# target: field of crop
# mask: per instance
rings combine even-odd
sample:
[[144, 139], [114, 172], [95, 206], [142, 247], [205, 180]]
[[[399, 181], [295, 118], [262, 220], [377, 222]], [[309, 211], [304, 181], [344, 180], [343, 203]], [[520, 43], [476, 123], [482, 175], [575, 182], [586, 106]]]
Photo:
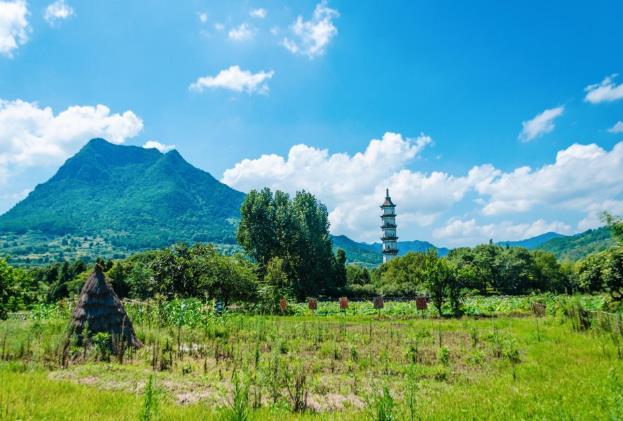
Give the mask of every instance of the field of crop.
[[[303, 305], [290, 306], [286, 316], [267, 316], [230, 312], [217, 317], [210, 307], [193, 300], [158, 303], [126, 303], [144, 348], [117, 356], [96, 343], [87, 349], [73, 345], [65, 362], [62, 353], [69, 309], [61, 306], [40, 307], [0, 323], [0, 419], [344, 419], [465, 419], [476, 418], [621, 419], [623, 415], [623, 334], [620, 315], [600, 312], [602, 297], [542, 297], [472, 298], [465, 303], [466, 315], [459, 319], [436, 318], [427, 313], [418, 313], [413, 302], [388, 302], [380, 313], [369, 303], [352, 303], [344, 314], [336, 303], [321, 303], [314, 314]], [[533, 301], [545, 302], [547, 310], [543, 317], [536, 317], [531, 310]]]

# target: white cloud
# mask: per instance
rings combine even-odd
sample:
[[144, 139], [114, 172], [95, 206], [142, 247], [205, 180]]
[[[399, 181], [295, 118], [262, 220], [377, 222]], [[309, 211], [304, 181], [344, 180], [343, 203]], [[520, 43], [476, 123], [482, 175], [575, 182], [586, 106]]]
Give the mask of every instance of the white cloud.
[[0, 194], [0, 199], [12, 202], [14, 203], [19, 201], [23, 199], [28, 196], [29, 193], [32, 192], [32, 189], [23, 189], [23, 190], [15, 192], [5, 193]]
[[[11, 192], [0, 193], [0, 214], [1, 214], [7, 211], [16, 203], [22, 200], [28, 196], [32, 189], [29, 188]], [[1, 179], [1, 173], [0, 175], [0, 181]]]
[[15, 50], [21, 45], [25, 44], [28, 40], [29, 25], [27, 20], [28, 12], [26, 1], [22, 0], [16, 0], [14, 1], [0, 1], [0, 54], [12, 58]]
[[614, 126], [607, 130], [611, 133], [623, 133], [623, 121], [616, 121], [618, 122], [614, 124]]
[[426, 146], [433, 142], [429, 136], [421, 135], [416, 139], [406, 139], [400, 134], [388, 132], [380, 139], [371, 140], [364, 151], [351, 155], [340, 153], [329, 154], [327, 150], [320, 149], [301, 144], [293, 146], [286, 157], [273, 154], [262, 156], [256, 159], [245, 159], [223, 173], [222, 182], [245, 192], [266, 186], [292, 193], [304, 189], [315, 194], [328, 206], [333, 232], [349, 235], [357, 239], [374, 240], [378, 238], [378, 206], [383, 199], [386, 187], [390, 188], [391, 195], [399, 204], [401, 227], [406, 236], [417, 227], [428, 226], [437, 219], [438, 215], [462, 199], [470, 185], [479, 181], [483, 175], [475, 172], [465, 177], [455, 177], [439, 171], [428, 174], [408, 171], [405, 166], [414, 160]]
[[263, 94], [268, 93], [268, 87], [267, 82], [273, 75], [274, 71], [260, 71], [256, 73], [241, 70], [238, 65], [234, 65], [225, 70], [221, 70], [216, 76], [206, 76], [198, 78], [189, 88], [191, 91], [202, 92], [207, 88], [221, 88], [231, 90], [237, 92], [246, 92], [250, 94], [257, 92]]
[[287, 37], [282, 40], [282, 45], [292, 53], [306, 55], [309, 59], [322, 55], [325, 51], [332, 38], [337, 35], [338, 31], [332, 21], [339, 16], [338, 11], [327, 6], [327, 1], [325, 0], [316, 5], [312, 18], [306, 22], [300, 15], [290, 27], [293, 37], [292, 39]]
[[143, 121], [131, 111], [127, 111], [122, 114], [111, 114], [110, 109], [104, 105], [90, 106], [72, 106], [55, 115], [50, 107], [41, 108], [37, 103], [31, 103], [20, 100], [8, 101], [0, 99], [0, 178], [7, 178], [13, 169], [44, 165], [56, 165], [74, 153], [88, 140], [95, 137], [102, 137], [114, 143], [123, 143], [126, 139], [137, 135], [143, 128]]
[[495, 215], [514, 212], [526, 212], [540, 206], [551, 206], [560, 209], [587, 211], [592, 203], [605, 201], [623, 194], [623, 141], [614, 146], [610, 152], [595, 144], [582, 145], [574, 144], [558, 152], [554, 163], [535, 169], [528, 167], [520, 167], [507, 174], [497, 170], [486, 181], [475, 185], [475, 189], [480, 195], [489, 199], [482, 210], [485, 215]]
[[579, 231], [584, 231], [588, 229], [593, 229], [604, 225], [601, 219], [601, 216], [604, 211], [617, 215], [623, 214], [623, 200], [614, 200], [610, 199], [590, 204], [586, 210], [587, 212], [586, 216], [578, 222], [577, 229]]
[[157, 141], [153, 140], [148, 140], [150, 141], [145, 142], [143, 146], [143, 148], [150, 149], [156, 149], [162, 153], [165, 153], [175, 149], [176, 147], [175, 145], [163, 144]]
[[254, 18], [262, 19], [266, 18], [267, 14], [267, 10], [263, 8], [258, 8], [256, 9], [252, 9], [250, 12], [250, 16]]
[[564, 113], [564, 106], [560, 106], [552, 109], [547, 109], [530, 120], [522, 122], [522, 131], [517, 138], [523, 142], [530, 141], [542, 135], [550, 132], [554, 130], [554, 120]]
[[57, 0], [46, 7], [44, 14], [44, 18], [51, 26], [55, 25], [61, 21], [69, 18], [74, 15], [74, 11], [72, 7], [67, 4], [64, 0]]
[[224, 24], [220, 23], [215, 23], [214, 26], [215, 30], [221, 32], [219, 31], [223, 31], [225, 28]]
[[[417, 140], [409, 140], [396, 133], [387, 133], [379, 140], [372, 140], [364, 151], [354, 154], [334, 153], [302, 144], [293, 146], [285, 157], [273, 154], [243, 160], [224, 172], [222, 182], [243, 191], [266, 186], [292, 193], [304, 189], [316, 195], [329, 208], [332, 233], [348, 235], [358, 240], [373, 241], [378, 238], [378, 206], [387, 187], [398, 206], [400, 234], [403, 239], [422, 238], [423, 231], [451, 245], [473, 244], [493, 238], [497, 240], [513, 240], [526, 238], [550, 231], [571, 233], [571, 225], [583, 217], [576, 227], [580, 230], [598, 225], [598, 215], [602, 210], [623, 213], [623, 141], [608, 151], [595, 144], [575, 144], [558, 152], [554, 162], [537, 168], [519, 167], [509, 172], [502, 171], [489, 164], [474, 166], [465, 174], [451, 174], [439, 171], [426, 173], [409, 169], [422, 150], [433, 141], [423, 134]], [[500, 219], [502, 215], [517, 214], [535, 215], [532, 223]], [[547, 221], [536, 216], [545, 212], [561, 215], [562, 220]], [[440, 219], [459, 211], [464, 215], [439, 226]]]
[[566, 233], [571, 233], [571, 228], [569, 225], [559, 221], [547, 222], [543, 219], [539, 219], [531, 223], [515, 223], [508, 221], [504, 221], [500, 223], [479, 224], [475, 219], [464, 220], [453, 218], [448, 221], [444, 226], [433, 230], [433, 237], [444, 242], [444, 244], [454, 247], [478, 244], [488, 242], [491, 238], [494, 242], [503, 241], [513, 241], [526, 239], [549, 232]]
[[201, 23], [205, 23], [208, 21], [209, 17], [208, 13], [206, 12], [199, 12], [198, 15], [198, 17]]
[[228, 33], [228, 39], [235, 41], [245, 41], [254, 37], [254, 31], [247, 23], [243, 23], [237, 27], [231, 29]]
[[585, 101], [595, 104], [603, 102], [612, 102], [623, 98], [623, 83], [618, 85], [614, 84], [614, 80], [618, 74], [614, 74], [607, 77], [600, 83], [587, 86], [585, 89], [586, 94]]

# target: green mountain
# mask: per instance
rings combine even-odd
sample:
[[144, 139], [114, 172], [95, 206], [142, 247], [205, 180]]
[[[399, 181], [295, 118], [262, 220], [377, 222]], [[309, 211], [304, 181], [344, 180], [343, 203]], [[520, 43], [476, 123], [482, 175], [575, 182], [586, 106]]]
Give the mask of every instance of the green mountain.
[[240, 206], [245, 195], [221, 183], [208, 173], [194, 167], [184, 160], [176, 150], [163, 154], [155, 149], [114, 145], [102, 139], [93, 139], [63, 165], [51, 179], [35, 188], [26, 198], [0, 217], [0, 232], [5, 241], [19, 242], [25, 236], [48, 240], [61, 237], [70, 243], [87, 238], [96, 243], [103, 241], [112, 250], [137, 250], [164, 246], [179, 241], [196, 241], [234, 244]]
[[517, 247], [524, 247], [530, 249], [536, 248], [549, 241], [553, 239], [559, 238], [563, 238], [567, 237], [558, 233], [553, 232], [549, 232], [534, 237], [522, 240], [516, 241], [505, 241], [497, 243], [502, 246]]
[[614, 245], [610, 230], [606, 227], [602, 227], [596, 229], [590, 230], [571, 236], [565, 236], [551, 239], [541, 244], [537, 248], [553, 253], [560, 259], [578, 260], [592, 253], [602, 251]]
[[337, 236], [332, 236], [334, 250], [341, 248], [346, 252], [347, 260], [350, 263], [356, 263], [368, 266], [376, 266], [382, 264], [382, 253], [371, 244], [357, 242], [344, 235], [339, 235]]

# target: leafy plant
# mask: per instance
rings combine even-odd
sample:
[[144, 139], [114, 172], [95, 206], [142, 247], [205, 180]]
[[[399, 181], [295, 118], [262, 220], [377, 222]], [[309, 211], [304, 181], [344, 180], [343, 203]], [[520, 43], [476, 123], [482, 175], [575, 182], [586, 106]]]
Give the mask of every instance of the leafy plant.
[[111, 353], [111, 334], [104, 332], [98, 332], [92, 337], [92, 341], [96, 348], [97, 352], [98, 359], [102, 361], [109, 361]]

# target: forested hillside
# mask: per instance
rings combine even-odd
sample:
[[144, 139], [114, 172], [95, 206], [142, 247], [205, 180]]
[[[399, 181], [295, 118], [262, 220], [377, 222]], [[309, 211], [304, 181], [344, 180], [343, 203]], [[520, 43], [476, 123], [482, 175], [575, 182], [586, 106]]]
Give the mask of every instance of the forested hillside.
[[36, 249], [59, 241], [69, 252], [85, 247], [85, 241], [91, 247], [99, 245], [102, 251], [114, 253], [166, 246], [181, 241], [235, 244], [235, 231], [244, 194], [221, 183], [209, 174], [194, 167], [185, 161], [176, 150], [163, 154], [155, 149], [114, 145], [102, 139], [93, 139], [74, 156], [67, 161], [50, 180], [36, 187], [30, 195], [0, 218], [0, 229], [3, 245], [15, 252], [13, 246], [22, 243], [26, 250], [16, 249], [37, 256]]
[[592, 253], [605, 250], [615, 245], [609, 228], [603, 227], [597, 229], [591, 230], [572, 236], [554, 238], [538, 246], [539, 249], [553, 253], [559, 260], [578, 260]]

